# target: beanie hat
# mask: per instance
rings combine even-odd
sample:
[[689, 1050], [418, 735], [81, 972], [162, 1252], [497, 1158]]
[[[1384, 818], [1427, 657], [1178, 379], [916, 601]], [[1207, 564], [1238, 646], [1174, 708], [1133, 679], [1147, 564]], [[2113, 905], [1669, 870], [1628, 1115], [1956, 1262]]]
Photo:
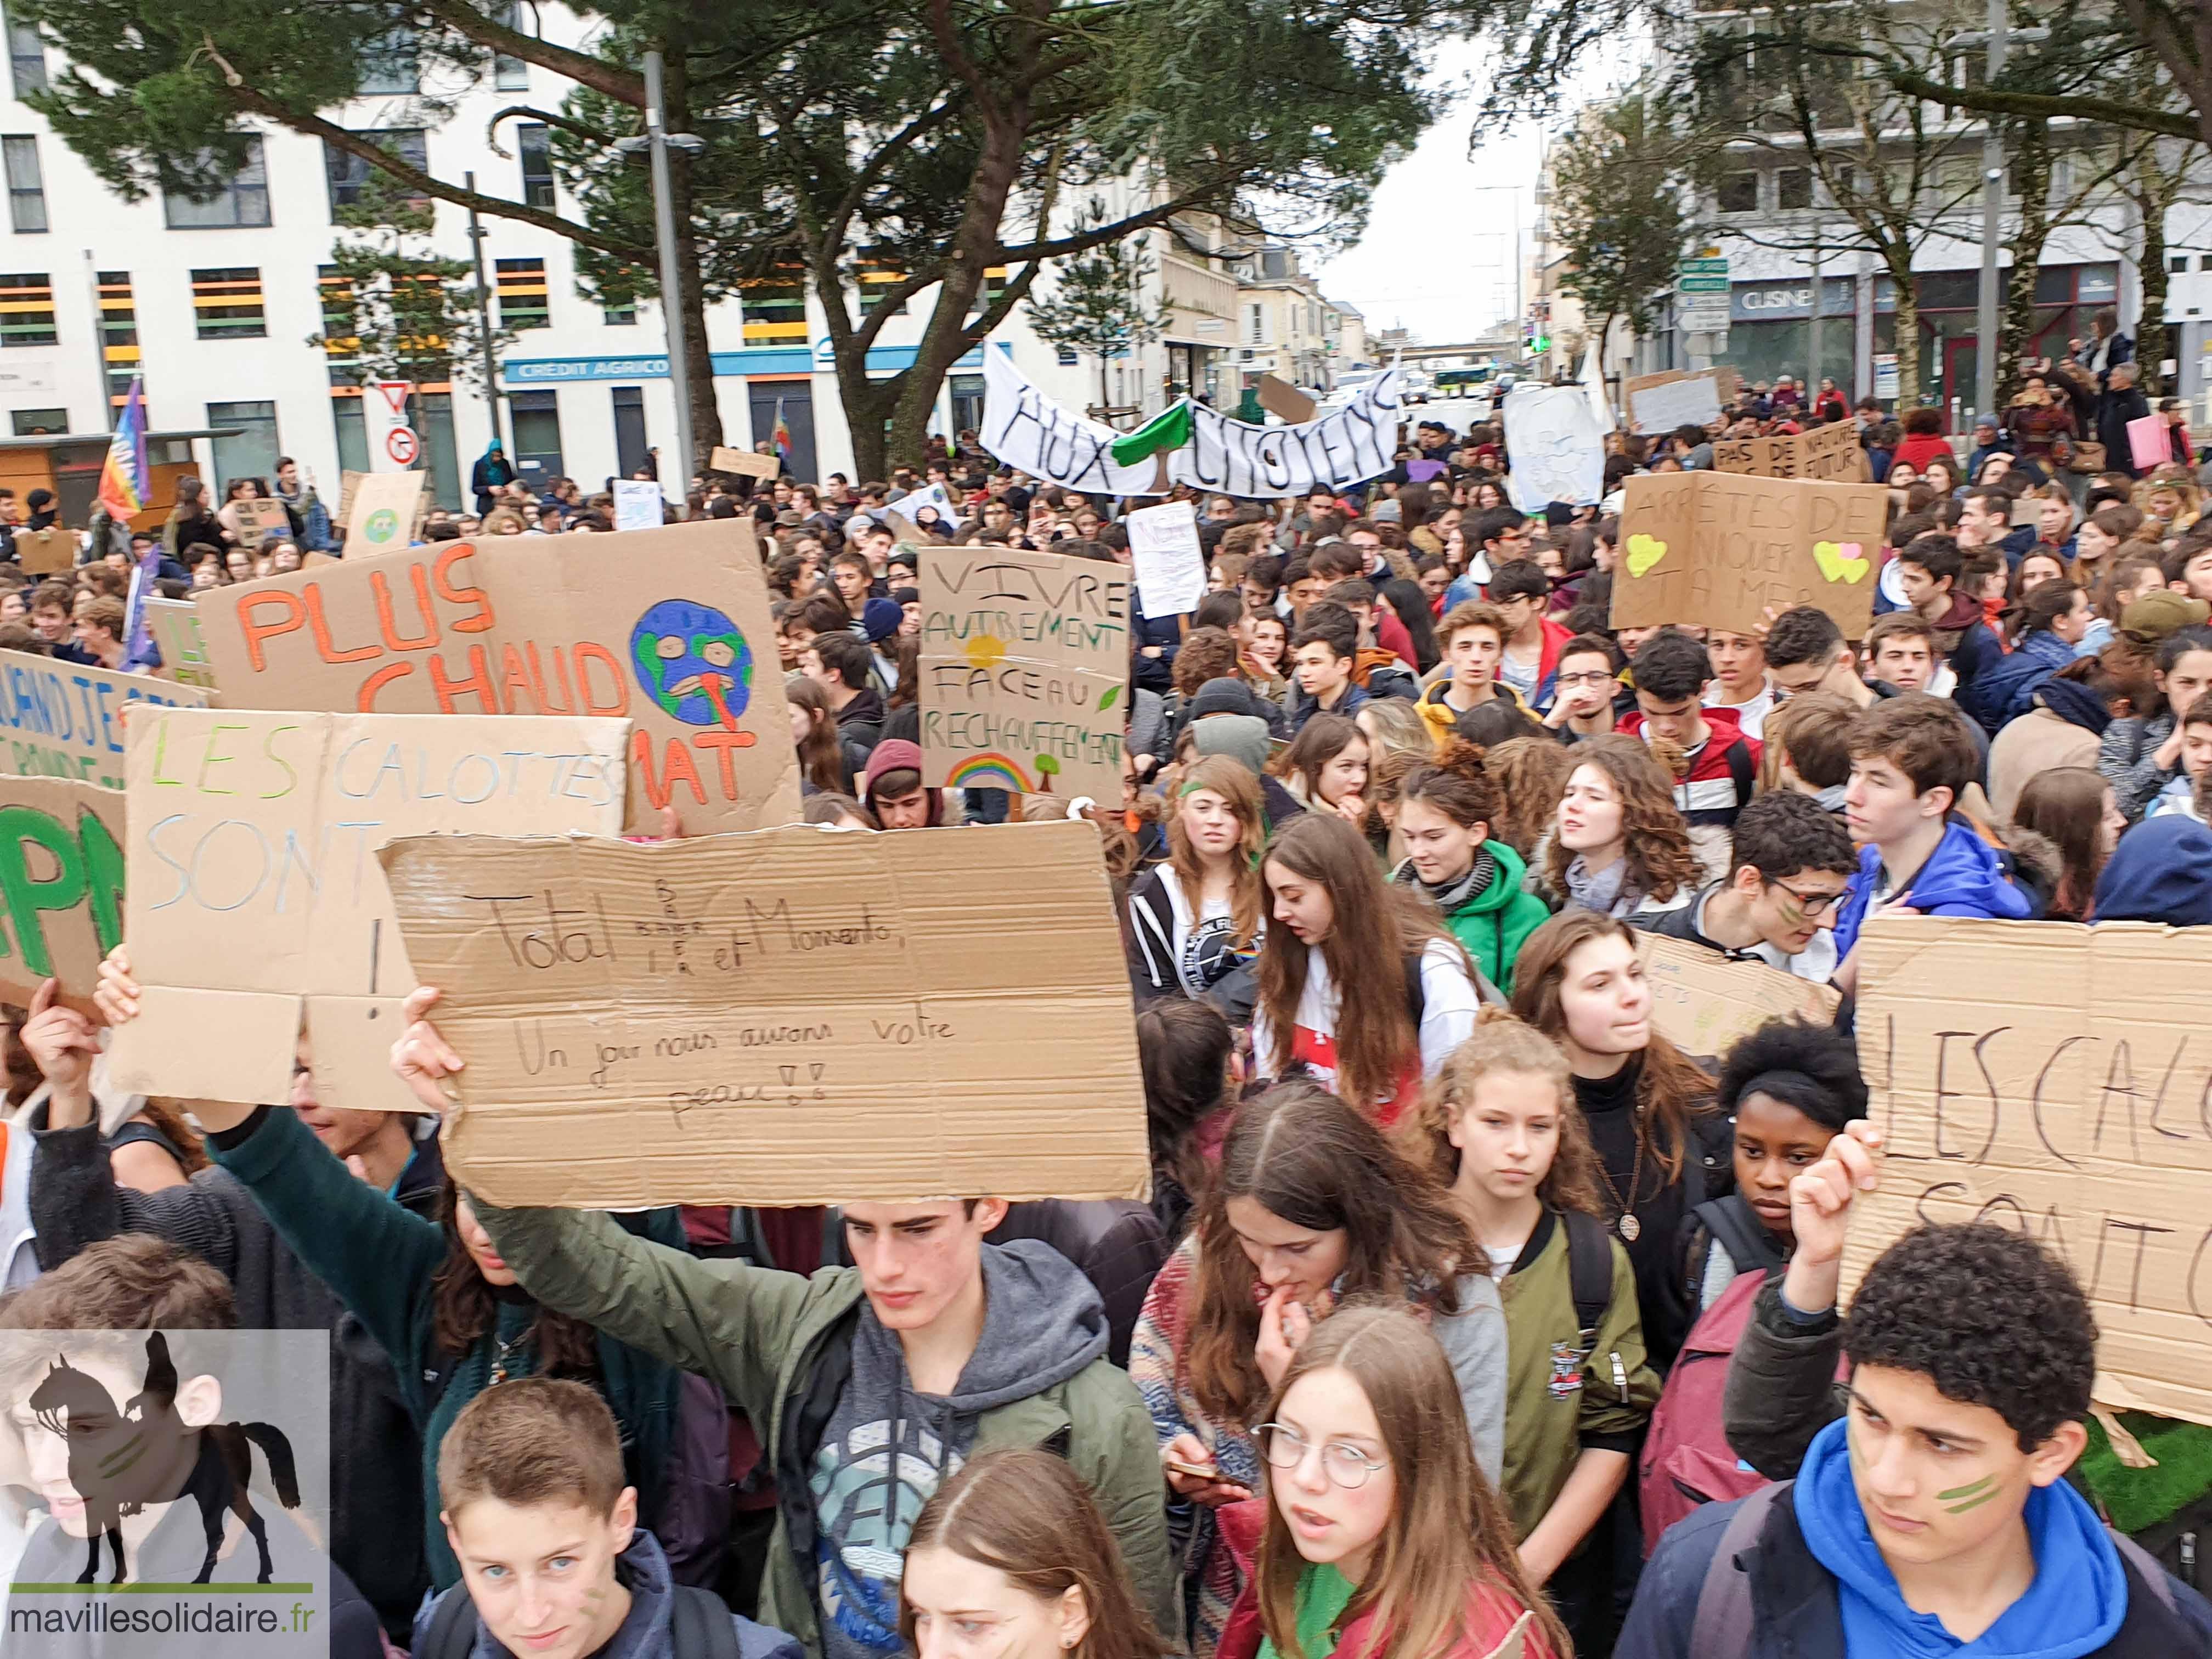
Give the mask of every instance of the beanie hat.
[[878, 643], [895, 635], [898, 631], [904, 619], [903, 607], [892, 599], [872, 598], [863, 606], [861, 619], [866, 636], [871, 643]]
[[1204, 682], [1193, 695], [1182, 717], [1187, 721], [1194, 721], [1211, 716], [1227, 714], [1264, 718], [1257, 705], [1258, 698], [1242, 680], [1224, 675]]

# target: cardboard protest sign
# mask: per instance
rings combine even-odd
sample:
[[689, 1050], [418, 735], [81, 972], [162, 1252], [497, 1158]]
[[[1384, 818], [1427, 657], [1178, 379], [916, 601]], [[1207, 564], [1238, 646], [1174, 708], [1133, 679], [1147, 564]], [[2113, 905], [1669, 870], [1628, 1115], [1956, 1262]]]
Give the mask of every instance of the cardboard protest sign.
[[2100, 1330], [2095, 1397], [2103, 1405], [2212, 1424], [2212, 1042], [2206, 1038], [2201, 989], [2212, 966], [2212, 930], [2130, 923], [2087, 926], [1928, 918], [1882, 918], [1861, 933], [1856, 1033], [1875, 1121], [1886, 1133], [1880, 1191], [1856, 1200], [1844, 1265], [1846, 1295], [1883, 1249], [1918, 1223], [1987, 1219], [2026, 1232], [2067, 1259], [2087, 1292]]
[[148, 624], [167, 675], [179, 683], [211, 690], [216, 684], [206, 654], [197, 609], [190, 600], [149, 598], [143, 602]]
[[779, 458], [717, 445], [710, 451], [709, 471], [772, 481], [781, 474], [783, 466]]
[[660, 808], [672, 802], [689, 831], [790, 822], [799, 816], [799, 776], [762, 569], [744, 520], [714, 520], [605, 537], [501, 538], [432, 544], [365, 563], [352, 561], [204, 592], [197, 599], [209, 654], [228, 707], [398, 713], [623, 716], [633, 720], [629, 826], [658, 835]]
[[1195, 610], [1205, 594], [1206, 570], [1194, 504], [1182, 500], [1132, 512], [1125, 517], [1140, 605], [1148, 618], [1184, 615]]
[[1862, 638], [1869, 625], [1875, 576], [1887, 525], [1887, 491], [1881, 485], [1814, 483], [1702, 471], [1632, 476], [1626, 481], [1620, 526], [1621, 562], [1616, 573], [1610, 622], [1614, 628], [1682, 623], [1748, 634], [1764, 626], [1765, 612], [1813, 604], [1832, 616], [1846, 638]]
[[1503, 402], [1505, 439], [1512, 465], [1506, 480], [1515, 507], [1532, 515], [1541, 514], [1549, 503], [1593, 504], [1599, 501], [1602, 489], [1603, 435], [1588, 393], [1580, 386], [1516, 387]]
[[240, 500], [230, 504], [235, 508], [241, 543], [257, 548], [264, 534], [273, 532], [280, 535], [289, 535], [289, 520], [283, 503], [275, 499], [257, 497]]
[[76, 532], [58, 525], [41, 530], [18, 529], [14, 536], [18, 567], [28, 574], [41, 575], [65, 573], [75, 568], [80, 544]]
[[1271, 374], [1261, 375], [1256, 386], [1257, 400], [1265, 410], [1293, 425], [1313, 421], [1317, 411], [1316, 401], [1291, 383]]
[[346, 552], [351, 556], [396, 551], [410, 544], [425, 475], [418, 471], [361, 474], [354, 489], [344, 524]]
[[614, 480], [613, 487], [615, 514], [614, 527], [617, 532], [659, 528], [664, 522], [665, 503], [658, 483], [650, 480]]
[[1715, 469], [1719, 471], [1763, 477], [1844, 483], [1864, 482], [1869, 474], [1856, 425], [1847, 422], [1808, 428], [1800, 434], [1717, 441], [1714, 445]]
[[1734, 960], [1699, 945], [1651, 933], [1638, 933], [1638, 952], [1652, 995], [1652, 1025], [1685, 1054], [1717, 1057], [1770, 1019], [1795, 1016], [1824, 1025], [1832, 1023], [1841, 999], [1834, 990], [1757, 961]]
[[1691, 373], [1677, 371], [1629, 378], [1623, 385], [1624, 401], [1628, 404], [1631, 428], [1639, 433], [1665, 434], [1688, 424], [1702, 428], [1719, 418], [1722, 406], [1721, 370]]
[[204, 708], [210, 699], [205, 690], [155, 678], [70, 664], [27, 653], [0, 650], [0, 757], [8, 773], [76, 780], [116, 789], [123, 786], [125, 749], [122, 709], [137, 702], [171, 707]]
[[809, 826], [654, 844], [434, 837], [396, 842], [381, 855], [408, 955], [423, 982], [441, 988], [440, 1032], [466, 1060], [442, 1145], [457, 1179], [499, 1204], [622, 1207], [675, 1202], [791, 1205], [959, 1195], [1137, 1197], [1147, 1189], [1149, 1162], [1128, 978], [1095, 826], [1065, 822], [851, 836]]
[[2152, 414], [2126, 422], [2125, 426], [2133, 466], [2140, 471], [2170, 464], [2173, 459], [2170, 432], [2163, 416]]
[[297, 1035], [307, 1034], [322, 1103], [367, 1109], [420, 1109], [378, 1057], [397, 1036], [397, 1000], [416, 986], [374, 853], [393, 836], [437, 832], [614, 832], [621, 823], [629, 721], [587, 719], [461, 720], [427, 717], [176, 709], [133, 720], [128, 762], [125, 927], [143, 1014], [118, 1030], [108, 1058], [117, 1087], [204, 1098], [263, 1103], [286, 1099]]
[[919, 665], [925, 781], [933, 786], [999, 787], [1012, 791], [1119, 800], [1127, 713], [1131, 586], [1127, 571], [1071, 556], [990, 547], [935, 549], [918, 573], [922, 613]]
[[88, 1007], [100, 961], [123, 937], [125, 795], [118, 790], [53, 778], [0, 775], [0, 1000], [26, 1007], [45, 978], [57, 978], [64, 998]]

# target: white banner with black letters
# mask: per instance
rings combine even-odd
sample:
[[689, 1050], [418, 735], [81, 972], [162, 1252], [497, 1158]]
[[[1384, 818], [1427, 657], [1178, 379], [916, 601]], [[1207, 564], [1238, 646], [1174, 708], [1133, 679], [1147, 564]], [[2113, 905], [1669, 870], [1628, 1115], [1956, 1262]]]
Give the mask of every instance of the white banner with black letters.
[[1072, 412], [1049, 398], [1016, 368], [1006, 354], [990, 343], [984, 349], [986, 407], [980, 440], [984, 449], [997, 459], [1022, 471], [1072, 489], [1109, 495], [1153, 493], [1158, 468], [1152, 457], [1127, 466], [1114, 462], [1107, 447], [1124, 434]]
[[1379, 376], [1344, 407], [1311, 422], [1289, 426], [1252, 425], [1229, 418], [1201, 404], [1193, 406], [1194, 442], [1170, 456], [1170, 477], [1208, 492], [1253, 498], [1303, 495], [1319, 484], [1341, 490], [1388, 471], [1394, 466], [1401, 400], [1399, 372], [1393, 368]]

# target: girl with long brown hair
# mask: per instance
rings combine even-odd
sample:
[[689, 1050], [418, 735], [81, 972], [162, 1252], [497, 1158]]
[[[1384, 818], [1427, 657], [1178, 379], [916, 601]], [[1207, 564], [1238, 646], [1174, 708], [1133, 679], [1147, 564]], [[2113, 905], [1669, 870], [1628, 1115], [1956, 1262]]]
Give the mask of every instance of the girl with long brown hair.
[[1265, 897], [1258, 867], [1267, 840], [1267, 826], [1259, 783], [1241, 763], [1225, 757], [1208, 756], [1184, 767], [1166, 823], [1170, 860], [1146, 871], [1132, 884], [1127, 902], [1139, 988], [1161, 995], [1199, 996], [1256, 957], [1265, 929]]
[[1348, 716], [1318, 712], [1309, 718], [1294, 739], [1273, 763], [1270, 769], [1300, 804], [1316, 812], [1333, 811], [1354, 825], [1364, 824], [1371, 747], [1365, 732]]
[[1257, 1432], [1271, 1468], [1269, 1509], [1251, 1595], [1224, 1635], [1220, 1659], [1254, 1659], [1264, 1640], [1282, 1659], [1305, 1659], [1326, 1651], [1349, 1659], [1481, 1659], [1517, 1635], [1524, 1659], [1567, 1659], [1569, 1636], [1520, 1562], [1508, 1516], [1490, 1482], [1479, 1473], [1450, 1409], [1451, 1376], [1437, 1346], [1414, 1319], [1395, 1307], [1361, 1308], [1341, 1313], [1297, 1356]]
[[1697, 1311], [1685, 1293], [1680, 1268], [1680, 1230], [1695, 1205], [1733, 1189], [1733, 1166], [1727, 1125], [1710, 1109], [1714, 1079], [1650, 1025], [1651, 995], [1638, 955], [1636, 934], [1621, 921], [1588, 910], [1568, 910], [1540, 927], [1522, 948], [1512, 1006], [1514, 1013], [1557, 1043], [1566, 1055], [1576, 1099], [1590, 1129], [1608, 1217], [1635, 1267], [1646, 1346], [1659, 1370], [1670, 1364]]
[[808, 793], [850, 793], [853, 775], [839, 738], [836, 718], [819, 683], [804, 676], [793, 676], [787, 683], [786, 696], [804, 784]]
[[[1602, 1176], [1562, 1050], [1541, 1033], [1502, 1010], [1485, 1009], [1474, 1034], [1444, 1064], [1406, 1138], [1413, 1156], [1446, 1182], [1502, 1280], [1509, 1334], [1508, 1436], [1501, 1490], [1530, 1580], [1543, 1584], [1580, 1645], [1595, 1648], [1611, 1588], [1610, 1550], [1588, 1547], [1629, 1472], [1635, 1441], [1659, 1395], [1659, 1381], [1646, 1363], [1633, 1266], [1603, 1221]], [[1589, 1318], [1587, 1279], [1608, 1291], [1599, 1318]]]
[[2118, 809], [2112, 786], [2099, 772], [2088, 767], [2056, 767], [2039, 773], [2021, 788], [2010, 818], [2014, 826], [2039, 833], [2055, 844], [2060, 856], [2061, 871], [2057, 892], [2045, 913], [2045, 920], [2088, 921], [2097, 881], [2127, 823]]
[[1160, 1659], [1172, 1651], [1133, 1595], [1121, 1553], [1090, 1492], [1063, 1457], [1037, 1448], [985, 1452], [938, 1486], [918, 1516], [908, 1538], [900, 1581], [900, 1632], [916, 1659]]
[[1264, 1079], [1285, 1076], [1296, 1065], [1387, 1126], [1471, 1028], [1480, 996], [1474, 965], [1431, 908], [1409, 892], [1387, 886], [1366, 841], [1344, 820], [1310, 811], [1285, 828], [1268, 851], [1261, 869], [1271, 906], [1268, 928], [1260, 955], [1253, 1036], [1255, 1074]]
[[1669, 910], [1686, 905], [1701, 884], [1700, 871], [1668, 770], [1649, 746], [1635, 737], [1609, 734], [1577, 744], [1571, 751], [1574, 765], [1562, 794], [1545, 866], [1547, 884], [1565, 905], [1616, 917]]
[[1484, 1471], [1494, 1475], [1502, 1461], [1506, 1330], [1495, 1284], [1466, 1224], [1442, 1188], [1395, 1152], [1372, 1122], [1317, 1085], [1302, 1080], [1279, 1085], [1238, 1110], [1192, 1234], [1153, 1281], [1133, 1341], [1130, 1370], [1152, 1410], [1170, 1486], [1200, 1508], [1192, 1516], [1201, 1652], [1233, 1598], [1238, 1569], [1203, 1511], [1244, 1500], [1260, 1489], [1258, 1463], [1245, 1431], [1297, 1350], [1350, 1297], [1381, 1296], [1418, 1309], [1449, 1358], [1463, 1418]]
[[1437, 758], [1414, 769], [1400, 785], [1396, 832], [1407, 856], [1392, 876], [1394, 885], [1419, 893], [1433, 905], [1481, 972], [1509, 994], [1519, 945], [1550, 914], [1542, 899], [1522, 887], [1526, 867], [1513, 848], [1493, 839], [1491, 829], [1502, 811], [1502, 798], [1480, 747], [1454, 738]]

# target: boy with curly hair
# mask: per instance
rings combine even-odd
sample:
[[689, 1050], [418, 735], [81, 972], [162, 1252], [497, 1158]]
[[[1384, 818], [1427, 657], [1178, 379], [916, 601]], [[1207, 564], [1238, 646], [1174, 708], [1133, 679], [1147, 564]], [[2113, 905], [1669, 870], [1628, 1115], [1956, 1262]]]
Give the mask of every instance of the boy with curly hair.
[[2022, 1659], [2150, 1659], [2212, 1650], [2212, 1607], [2124, 1535], [2109, 1531], [2065, 1477], [2087, 1445], [2097, 1331], [2087, 1300], [2068, 1267], [2026, 1234], [1988, 1223], [1921, 1226], [1890, 1246], [1867, 1272], [1840, 1326], [1837, 1309], [1840, 1261], [1855, 1194], [1878, 1183], [1870, 1126], [1858, 1122], [1790, 1187], [1795, 1249], [1785, 1273], [1766, 1285], [1731, 1367], [1724, 1418], [1729, 1441], [1768, 1474], [1789, 1469], [1788, 1440], [1827, 1418], [1838, 1346], [1851, 1364], [1848, 1384], [1833, 1384], [1844, 1413], [1814, 1432], [1789, 1483], [1697, 1511], [1668, 1529], [1646, 1567], [1616, 1653], [1620, 1659], [1680, 1659], [1723, 1654], [1749, 1659], [1859, 1659], [1860, 1656], [2006, 1655]]

